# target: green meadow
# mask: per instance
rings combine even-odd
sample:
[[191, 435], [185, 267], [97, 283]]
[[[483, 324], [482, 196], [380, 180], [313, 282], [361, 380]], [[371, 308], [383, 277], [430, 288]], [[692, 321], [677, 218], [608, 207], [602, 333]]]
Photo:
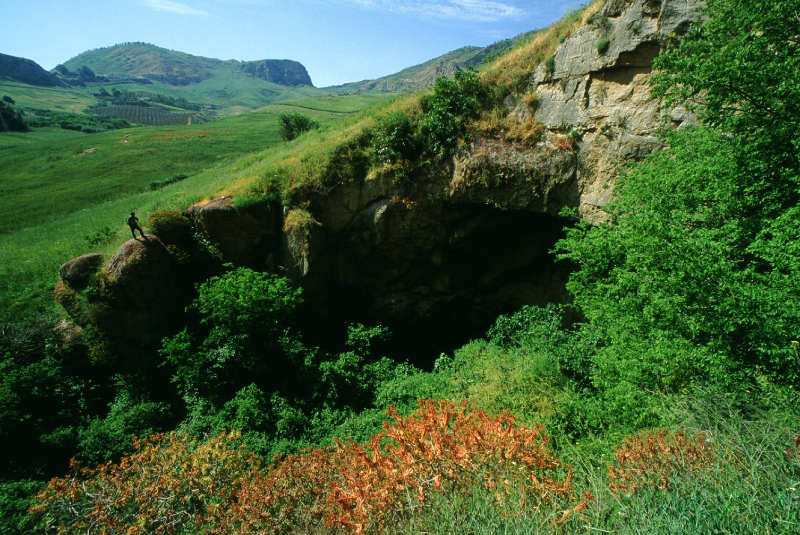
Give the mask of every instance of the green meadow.
[[[94, 134], [86, 134], [58, 129], [43, 129], [27, 133], [0, 133], [0, 279], [0, 298], [4, 304], [4, 314], [15, 315], [27, 309], [43, 310], [51, 306], [49, 294], [56, 280], [58, 267], [71, 258], [94, 250], [109, 254], [127, 237], [128, 230], [124, 223], [125, 215], [133, 210], [143, 216], [156, 209], [183, 209], [192, 203], [217, 193], [238, 176], [242, 161], [259, 160], [275, 150], [283, 152], [316, 136], [323, 136], [334, 125], [340, 124], [366, 108], [387, 100], [384, 96], [347, 95], [285, 102], [264, 107], [253, 112], [198, 125], [130, 128]], [[290, 143], [284, 142], [278, 132], [278, 115], [296, 110], [320, 122], [320, 129]]]

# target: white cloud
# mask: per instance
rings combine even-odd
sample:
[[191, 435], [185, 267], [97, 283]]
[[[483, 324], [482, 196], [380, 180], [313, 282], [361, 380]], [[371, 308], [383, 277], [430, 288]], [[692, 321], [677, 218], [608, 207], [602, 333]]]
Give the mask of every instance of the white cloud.
[[[521, 18], [529, 14], [522, 8], [518, 7], [513, 3], [520, 3], [520, 0], [375, 0], [306, 0], [326, 4], [339, 4], [352, 5], [374, 11], [430, 17], [436, 18], [477, 22], [494, 22], [510, 18]], [[273, 0], [216, 0], [218, 1], [247, 4], [271, 5]], [[150, 2], [163, 1], [168, 0], [146, 0]]]
[[208, 15], [207, 12], [193, 8], [185, 4], [169, 0], [140, 0], [141, 4], [156, 10], [168, 12], [182, 15], [201, 16]]
[[371, 10], [457, 20], [480, 22], [493, 22], [508, 18], [519, 18], [525, 15], [524, 10], [510, 3], [494, 0], [332, 0], [338, 3], [352, 4]]
[[433, 16], [483, 22], [490, 22], [508, 18], [519, 17], [523, 15], [523, 10], [510, 4], [489, 0], [450, 0], [446, 2], [425, 2], [420, 7], [420, 12]]

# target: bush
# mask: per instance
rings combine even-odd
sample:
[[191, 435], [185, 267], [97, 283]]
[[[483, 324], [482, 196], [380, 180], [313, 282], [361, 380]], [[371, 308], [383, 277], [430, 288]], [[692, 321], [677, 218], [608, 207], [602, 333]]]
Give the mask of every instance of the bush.
[[149, 232], [156, 235], [160, 240], [166, 244], [187, 248], [193, 241], [193, 228], [190, 220], [178, 211], [160, 210], [149, 213], [145, 222]]
[[297, 112], [281, 113], [278, 118], [279, 124], [279, 132], [282, 138], [286, 141], [290, 141], [296, 138], [303, 133], [312, 129], [319, 128], [320, 124], [316, 121], [307, 116]]
[[381, 118], [377, 127], [372, 135], [372, 146], [374, 150], [374, 158], [377, 163], [392, 163], [403, 160], [412, 161], [420, 157], [423, 145], [417, 123], [403, 112], [394, 112]]
[[37, 519], [32, 515], [28, 514], [28, 508], [36, 503], [32, 496], [43, 488], [43, 483], [31, 480], [23, 480], [19, 481], [0, 481], [0, 520], [0, 535], [18, 535], [40, 533], [36, 529]]
[[28, 129], [20, 112], [11, 106], [10, 102], [4, 100], [0, 102], [0, 131], [19, 131], [23, 132], [28, 130]]
[[598, 53], [603, 54], [607, 51], [609, 47], [611, 42], [609, 38], [604, 38], [597, 42], [596, 48], [598, 52]]
[[466, 134], [469, 121], [478, 118], [481, 111], [489, 108], [495, 102], [495, 94], [489, 86], [483, 84], [477, 72], [470, 70], [457, 72], [453, 79], [438, 78], [434, 86], [434, 93], [421, 101], [425, 118], [422, 124], [423, 131], [429, 138], [433, 152], [441, 156], [450, 156], [456, 151], [459, 141]]
[[198, 286], [198, 297], [191, 306], [191, 310], [199, 314], [201, 326], [184, 331], [163, 341], [161, 353], [175, 372], [174, 378], [184, 396], [203, 396], [218, 405], [232, 398], [236, 392], [253, 382], [265, 390], [296, 388], [304, 382], [302, 373], [306, 351], [293, 327], [295, 312], [301, 301], [301, 290], [293, 288], [288, 279], [244, 268], [240, 268], [223, 275], [211, 278]]

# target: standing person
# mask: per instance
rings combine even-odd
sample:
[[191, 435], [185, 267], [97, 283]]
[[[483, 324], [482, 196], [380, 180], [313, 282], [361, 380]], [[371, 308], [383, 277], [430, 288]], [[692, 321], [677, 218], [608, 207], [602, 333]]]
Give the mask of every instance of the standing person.
[[126, 222], [130, 228], [132, 235], [134, 239], [136, 238], [135, 234], [135, 230], [139, 230], [141, 237], [146, 237], [142, 229], [139, 225], [138, 221], [139, 221], [135, 214], [135, 212], [131, 212], [130, 215], [126, 218]]

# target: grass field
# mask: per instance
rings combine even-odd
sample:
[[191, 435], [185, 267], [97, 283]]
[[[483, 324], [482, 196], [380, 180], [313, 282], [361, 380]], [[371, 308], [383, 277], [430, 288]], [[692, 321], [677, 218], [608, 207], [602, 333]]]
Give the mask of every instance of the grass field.
[[339, 96], [317, 102], [312, 99], [267, 106], [255, 112], [200, 125], [173, 127], [141, 127], [88, 135], [57, 129], [44, 129], [26, 134], [0, 133], [0, 280], [0, 299], [5, 315], [19, 314], [32, 308], [38, 310], [51, 306], [50, 295], [60, 264], [76, 256], [93, 250], [109, 254], [129, 235], [123, 219], [133, 210], [143, 216], [156, 209], [183, 209], [193, 202], [216, 193], [241, 176], [242, 161], [250, 162], [268, 157], [269, 150], [285, 151], [287, 145], [278, 134], [277, 116], [287, 111], [300, 111], [321, 123], [319, 135], [324, 135], [328, 129], [373, 104], [386, 101], [386, 97]]
[[86, 108], [95, 102], [95, 97], [91, 94], [94, 89], [80, 88], [58, 88], [38, 87], [7, 80], [0, 80], [0, 96], [9, 96], [14, 99], [17, 106], [24, 108], [52, 109], [80, 113]]

